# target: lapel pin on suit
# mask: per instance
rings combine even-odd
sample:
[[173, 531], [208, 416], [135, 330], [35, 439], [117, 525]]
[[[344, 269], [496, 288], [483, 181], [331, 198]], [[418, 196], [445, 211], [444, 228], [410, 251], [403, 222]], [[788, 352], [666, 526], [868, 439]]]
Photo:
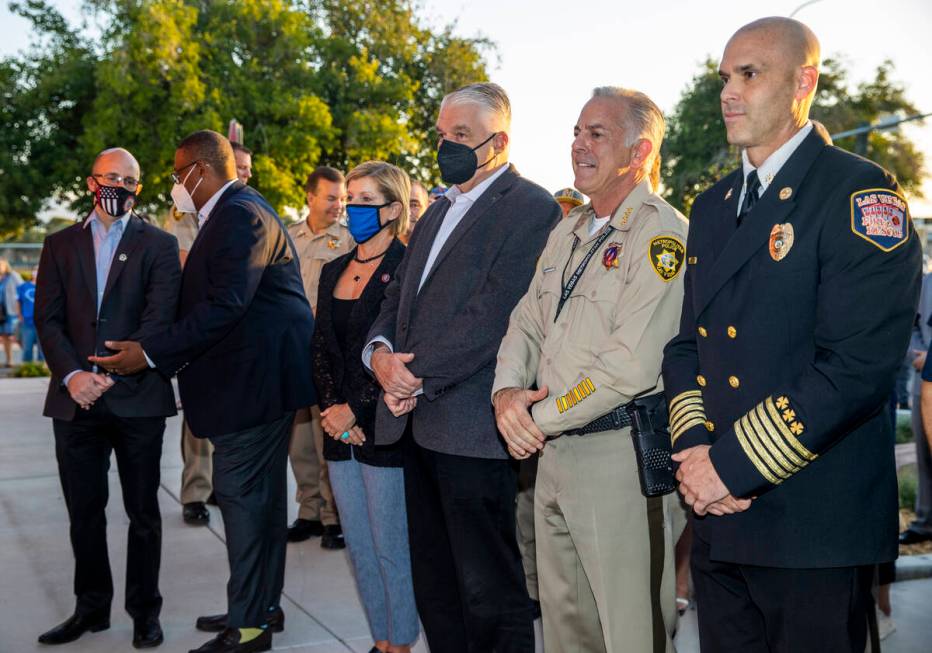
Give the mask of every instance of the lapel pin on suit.
[[731, 198], [731, 197], [733, 193], [733, 189], [731, 188], [729, 188], [724, 197], [725, 202], [726, 201]]
[[128, 258], [126, 254], [125, 253], [121, 253], [118, 258], [119, 261], [121, 262], [125, 262], [127, 259]]
[[387, 273], [383, 273], [381, 276], [381, 282], [384, 283], [388, 283], [390, 280], [391, 276]]
[[785, 187], [780, 190], [779, 195], [780, 200], [786, 200], [791, 197], [793, 192], [792, 188], [788, 187]]

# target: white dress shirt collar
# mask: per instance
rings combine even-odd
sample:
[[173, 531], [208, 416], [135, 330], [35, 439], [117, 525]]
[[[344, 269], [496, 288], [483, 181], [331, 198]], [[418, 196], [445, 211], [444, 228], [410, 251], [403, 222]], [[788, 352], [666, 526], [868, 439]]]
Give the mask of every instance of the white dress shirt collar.
[[198, 228], [200, 229], [210, 216], [210, 214], [222, 195], [237, 179], [232, 179], [219, 189], [200, 209], [197, 214], [198, 224]]
[[457, 198], [462, 197], [472, 203], [476, 201], [509, 167], [508, 162], [505, 162], [487, 178], [465, 193], [456, 186], [451, 186], [444, 195], [452, 204], [456, 204]]
[[[759, 196], [764, 193], [779, 171], [803, 141], [813, 129], [812, 123], [808, 121], [799, 131], [776, 150], [757, 168], [758, 176], [761, 186]], [[748, 158], [746, 150], [742, 150], [743, 175], [746, 183], [747, 175], [755, 168]]]

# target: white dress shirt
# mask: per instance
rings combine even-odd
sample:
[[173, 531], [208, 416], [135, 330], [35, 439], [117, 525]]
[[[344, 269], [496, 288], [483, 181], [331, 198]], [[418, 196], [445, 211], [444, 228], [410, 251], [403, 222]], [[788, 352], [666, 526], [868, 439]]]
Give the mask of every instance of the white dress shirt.
[[[812, 122], [808, 122], [792, 137], [766, 159], [757, 170], [760, 183], [760, 189], [758, 193], [758, 197], [762, 196], [771, 183], [778, 172], [812, 130]], [[746, 150], [742, 150], [742, 158], [744, 179], [737, 205], [737, 214], [740, 214], [746, 192], [747, 176], [754, 168], [747, 155]]]
[[209, 217], [213, 209], [223, 194], [237, 179], [232, 179], [219, 189], [199, 210], [197, 215], [198, 225], [198, 230], [200, 230]]
[[[465, 193], [455, 186], [447, 190], [444, 196], [451, 204], [443, 218], [442, 222], [431, 247], [418, 287], [418, 293], [426, 280], [436, 260], [449, 237], [475, 203], [504, 172], [508, 169], [509, 165], [506, 161], [499, 169], [494, 172], [487, 178]], [[365, 366], [371, 371], [371, 357], [378, 342], [384, 344], [390, 351], [394, 351], [392, 343], [382, 336], [377, 336], [366, 345], [362, 352], [362, 359]], [[423, 390], [418, 390], [415, 395], [421, 394]]]

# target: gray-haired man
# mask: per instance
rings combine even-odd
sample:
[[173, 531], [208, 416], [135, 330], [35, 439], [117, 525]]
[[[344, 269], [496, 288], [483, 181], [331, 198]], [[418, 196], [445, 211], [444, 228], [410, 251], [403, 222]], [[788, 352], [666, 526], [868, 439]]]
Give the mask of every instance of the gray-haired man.
[[497, 348], [507, 327], [509, 313], [527, 287], [548, 234], [561, 212], [548, 192], [523, 178], [508, 164], [510, 107], [506, 93], [495, 84], [473, 84], [444, 97], [437, 120], [438, 160], [444, 181], [453, 187], [426, 211], [389, 288], [363, 354], [385, 392], [375, 428], [377, 444], [397, 443], [409, 427], [412, 437], [406, 439], [405, 481], [414, 585], [418, 608], [432, 653], [479, 651], [526, 653], [533, 650], [532, 612], [515, 537], [516, 470], [498, 434], [489, 400]]

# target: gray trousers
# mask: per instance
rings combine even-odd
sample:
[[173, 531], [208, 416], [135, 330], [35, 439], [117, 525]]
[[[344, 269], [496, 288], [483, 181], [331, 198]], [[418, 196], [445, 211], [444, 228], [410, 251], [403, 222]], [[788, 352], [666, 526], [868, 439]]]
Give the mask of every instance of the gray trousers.
[[[932, 534], [932, 458], [927, 440], [925, 436], [922, 421], [920, 396], [914, 392], [912, 399], [912, 428], [916, 445], [918, 477], [916, 504], [915, 508], [916, 518], [908, 527], [913, 531]], [[914, 383], [921, 384], [921, 379], [915, 378]]]

